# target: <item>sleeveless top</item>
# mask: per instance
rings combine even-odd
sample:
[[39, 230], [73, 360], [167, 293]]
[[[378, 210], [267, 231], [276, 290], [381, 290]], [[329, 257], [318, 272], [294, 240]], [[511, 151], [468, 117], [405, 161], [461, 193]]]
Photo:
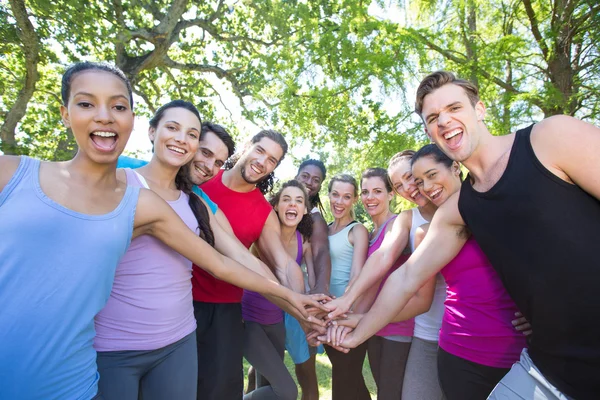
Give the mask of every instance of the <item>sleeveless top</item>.
[[[129, 168], [134, 169], [139, 168], [148, 164], [148, 161], [135, 159], [135, 158], [124, 156], [119, 156], [117, 164], [117, 168]], [[206, 202], [210, 209], [213, 214], [217, 213], [218, 206], [205, 194], [203, 190], [198, 187], [199, 186], [193, 185], [193, 192], [199, 196]]]
[[[94, 340], [94, 348], [98, 351], [155, 350], [176, 342], [194, 331], [196, 326], [193, 310], [191, 287], [191, 275], [192, 263], [187, 259], [151, 235], [144, 235], [133, 239], [129, 248], [118, 265], [112, 290], [106, 306], [95, 317], [96, 336]], [[167, 202], [191, 230], [198, 233], [198, 223], [188, 203], [189, 199], [188, 195], [182, 192], [177, 200]], [[132, 169], [125, 169], [128, 184], [135, 187], [148, 187]]]
[[[405, 336], [410, 337], [413, 335], [414, 325], [414, 319], [410, 319], [402, 322], [393, 322], [388, 324], [375, 334], [378, 336], [387, 337], [394, 341], [396, 336]], [[393, 222], [398, 215], [394, 215], [380, 227], [374, 238], [370, 241], [367, 256], [368, 259], [375, 251], [379, 249], [385, 237], [388, 224]], [[380, 284], [376, 297], [378, 296], [386, 281], [392, 273], [402, 265], [410, 256], [410, 252], [404, 251], [387, 273]]]
[[[282, 322], [283, 320], [283, 311], [260, 294], [252, 291], [245, 290], [242, 299], [242, 316], [245, 321], [250, 321], [266, 325], [270, 325]], [[297, 247], [298, 250], [296, 259], [296, 263], [300, 265], [302, 261], [303, 248], [302, 245], [302, 237], [300, 232], [296, 231]]]
[[[248, 248], [259, 238], [272, 208], [258, 188], [256, 188], [249, 192], [236, 192], [224, 185], [222, 181], [224, 170], [220, 170], [216, 176], [203, 184], [202, 188], [212, 200], [216, 202], [228, 220], [236, 237]], [[226, 282], [220, 280], [195, 265], [192, 272], [193, 300], [211, 303], [237, 303], [241, 302], [243, 290]]]
[[0, 317], [0, 399], [90, 399], [97, 394], [99, 377], [96, 365], [96, 353], [92, 345], [95, 334], [94, 317], [104, 306], [110, 294], [116, 266], [130, 244], [139, 189], [128, 186], [120, 204], [111, 212], [100, 215], [89, 215], [73, 211], [55, 202], [44, 193], [39, 182], [40, 161], [22, 156], [18, 168], [0, 195], [0, 301], [2, 305]]
[[353, 221], [337, 233], [329, 236], [329, 243], [331, 262], [330, 293], [337, 298], [343, 295], [349, 282], [351, 271], [353, 253], [354, 249], [348, 238], [349, 232], [359, 222]]
[[600, 237], [600, 201], [577, 186], [563, 181], [543, 166], [534, 153], [530, 139], [532, 127], [517, 131], [505, 171], [498, 181], [489, 191], [483, 193], [473, 190], [469, 176], [462, 185], [458, 206], [462, 217], [500, 277], [517, 306], [532, 325], [533, 333], [529, 338], [529, 353], [534, 363], [549, 381], [565, 394], [578, 399], [597, 398], [600, 388], [600, 299], [598, 292], [600, 277], [597, 256], [597, 249]]
[[522, 350], [526, 345], [526, 337], [515, 329], [511, 322], [518, 310], [492, 267], [475, 240], [471, 236], [456, 257], [441, 270], [448, 287], [442, 326], [439, 338], [439, 346], [450, 354], [483, 365], [499, 368], [510, 368], [514, 362], [518, 361]]
[[[444, 302], [446, 298], [446, 283], [441, 273], [437, 273], [435, 278], [436, 280], [433, 299], [429, 311], [415, 317], [414, 337], [430, 341], [438, 341], [442, 320], [444, 313]], [[411, 252], [415, 251], [414, 240], [415, 234], [419, 226], [430, 223], [423, 218], [418, 208], [412, 208], [412, 221], [409, 238]]]

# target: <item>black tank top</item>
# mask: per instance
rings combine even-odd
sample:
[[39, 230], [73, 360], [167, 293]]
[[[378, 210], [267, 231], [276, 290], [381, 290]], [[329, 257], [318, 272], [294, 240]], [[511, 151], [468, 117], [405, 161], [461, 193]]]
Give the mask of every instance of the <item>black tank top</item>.
[[517, 132], [506, 169], [497, 183], [486, 193], [474, 191], [468, 176], [462, 186], [458, 205], [461, 216], [498, 273], [513, 300], [532, 325], [533, 332], [529, 342], [529, 355], [544, 376], [562, 392], [577, 399], [600, 399], [600, 202], [577, 186], [565, 182], [546, 169], [535, 156], [530, 139], [533, 125]]

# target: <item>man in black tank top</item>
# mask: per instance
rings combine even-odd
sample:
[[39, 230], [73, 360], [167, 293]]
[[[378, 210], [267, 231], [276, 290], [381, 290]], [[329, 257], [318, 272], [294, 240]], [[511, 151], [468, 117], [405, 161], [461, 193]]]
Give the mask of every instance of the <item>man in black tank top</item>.
[[[461, 190], [438, 209], [425, 240], [401, 269], [389, 279], [372, 309], [342, 344], [346, 347], [353, 347], [400, 311], [421, 285], [455, 257], [466, 241], [464, 231], [468, 228], [495, 268], [515, 303], [532, 325], [533, 333], [529, 338], [529, 347], [488, 398], [493, 399], [600, 399], [600, 270], [595, 248], [600, 244], [600, 133], [597, 127], [567, 116], [555, 116], [510, 135], [493, 137], [484, 124], [485, 108], [474, 85], [447, 72], [439, 71], [428, 76], [422, 81], [417, 92], [416, 112], [422, 117], [428, 136], [452, 159], [463, 163], [470, 172]], [[336, 310], [329, 315], [335, 315], [345, 310]]]

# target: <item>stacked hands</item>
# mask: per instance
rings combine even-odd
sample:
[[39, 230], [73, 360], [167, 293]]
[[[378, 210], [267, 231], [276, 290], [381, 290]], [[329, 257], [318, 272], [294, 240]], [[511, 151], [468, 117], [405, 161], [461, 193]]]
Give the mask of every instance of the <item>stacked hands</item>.
[[[326, 295], [320, 294], [316, 294], [307, 296], [318, 303], [318, 305], [312, 304], [305, 308], [305, 312], [309, 315], [305, 317], [305, 322], [300, 322], [306, 333], [308, 344], [315, 347], [321, 344], [326, 344], [334, 348], [339, 351], [346, 353], [363, 343], [368, 337], [363, 337], [356, 335], [354, 331], [365, 314], [361, 314], [353, 313], [350, 309], [351, 305], [346, 304], [344, 296], [336, 299]], [[521, 332], [528, 337], [532, 332], [531, 325], [521, 313], [518, 311], [515, 315], [515, 319], [511, 321], [516, 330]]]

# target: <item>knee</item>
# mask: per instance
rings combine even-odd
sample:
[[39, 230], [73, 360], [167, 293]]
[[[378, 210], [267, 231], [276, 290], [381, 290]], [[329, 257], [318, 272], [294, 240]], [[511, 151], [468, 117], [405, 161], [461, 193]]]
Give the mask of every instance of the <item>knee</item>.
[[294, 382], [293, 381], [291, 385], [287, 385], [283, 388], [282, 392], [279, 397], [280, 399], [287, 400], [296, 400], [298, 396], [298, 388]]

